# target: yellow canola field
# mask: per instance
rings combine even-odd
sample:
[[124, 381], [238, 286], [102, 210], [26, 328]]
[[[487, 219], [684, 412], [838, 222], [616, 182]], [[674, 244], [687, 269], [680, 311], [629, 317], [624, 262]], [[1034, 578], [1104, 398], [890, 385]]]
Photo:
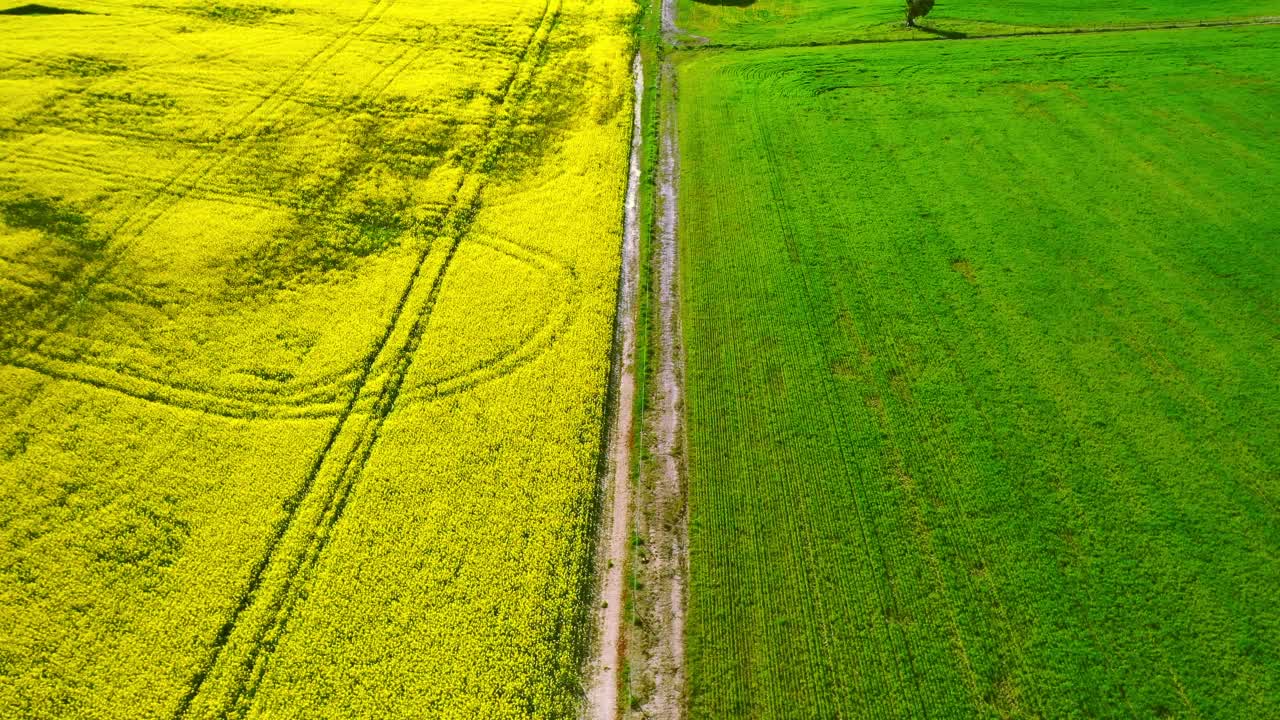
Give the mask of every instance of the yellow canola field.
[[596, 476], [614, 307], [629, 114], [628, 25], [634, 6], [622, 0], [273, 2], [268, 4], [82, 2], [70, 13], [0, 14], [0, 358], [0, 716], [41, 718], [388, 717], [567, 717], [579, 704]]

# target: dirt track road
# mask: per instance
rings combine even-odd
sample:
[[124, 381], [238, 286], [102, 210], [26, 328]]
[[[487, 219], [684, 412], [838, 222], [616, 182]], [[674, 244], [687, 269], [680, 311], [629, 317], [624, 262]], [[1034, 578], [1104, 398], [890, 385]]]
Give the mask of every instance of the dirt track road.
[[632, 449], [634, 442], [634, 419], [636, 332], [636, 319], [639, 284], [639, 190], [641, 170], [643, 71], [639, 55], [633, 61], [635, 97], [633, 128], [625, 206], [624, 232], [615, 335], [616, 372], [612, 429], [610, 435], [603, 492], [599, 550], [596, 562], [601, 578], [595, 614], [596, 647], [588, 669], [590, 685], [587, 690], [586, 717], [595, 720], [611, 720], [617, 716], [620, 663], [622, 659], [622, 628], [624, 572], [630, 526]]

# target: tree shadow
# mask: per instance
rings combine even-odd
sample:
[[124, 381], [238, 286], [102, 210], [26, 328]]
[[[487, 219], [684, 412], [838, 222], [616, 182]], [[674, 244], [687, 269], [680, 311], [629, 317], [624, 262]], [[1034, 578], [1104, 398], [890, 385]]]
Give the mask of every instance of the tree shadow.
[[95, 14], [86, 11], [48, 6], [37, 4], [28, 4], [21, 6], [0, 10], [0, 15], [47, 15], [70, 14]]
[[694, 0], [695, 3], [718, 6], [747, 7], [753, 5], [756, 0]]
[[957, 31], [946, 30], [920, 25], [915, 25], [914, 28], [923, 32], [948, 39], [961, 39], [969, 37], [966, 33]]

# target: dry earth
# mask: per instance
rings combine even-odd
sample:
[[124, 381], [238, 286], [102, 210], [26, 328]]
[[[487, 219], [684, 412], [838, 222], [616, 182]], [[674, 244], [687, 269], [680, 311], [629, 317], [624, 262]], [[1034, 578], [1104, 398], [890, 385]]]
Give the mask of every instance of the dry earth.
[[624, 239], [618, 293], [615, 339], [614, 421], [610, 436], [605, 475], [602, 479], [605, 510], [602, 514], [597, 562], [601, 577], [595, 614], [597, 643], [587, 672], [591, 684], [587, 692], [586, 717], [595, 719], [616, 718], [618, 705], [619, 671], [623, 648], [622, 619], [624, 606], [623, 597], [631, 499], [631, 455], [634, 438], [634, 419], [636, 330], [639, 260], [639, 217], [638, 198], [641, 168], [643, 75], [641, 59], [638, 54], [633, 61], [635, 101], [628, 183], [625, 204]]

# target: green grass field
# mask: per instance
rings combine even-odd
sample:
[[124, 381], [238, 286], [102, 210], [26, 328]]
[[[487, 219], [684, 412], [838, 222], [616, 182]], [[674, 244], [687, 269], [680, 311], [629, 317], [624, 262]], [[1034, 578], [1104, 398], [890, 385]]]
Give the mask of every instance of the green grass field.
[[[1131, 717], [1280, 718], [1280, 216], [1274, 205], [1280, 186], [1280, 28], [1263, 27], [738, 52], [705, 50], [679, 56], [683, 305], [687, 353], [691, 582], [687, 642], [692, 717]], [[1069, 16], [1021, 2], [1001, 19], [1041, 23], [1230, 15], [1258, 11], [1261, 3], [1184, 3], [1174, 10], [1109, 14], [1097, 2]], [[784, 4], [762, 2], [747, 9], [696, 7], [693, 13], [763, 12]], [[720, 26], [713, 41], [757, 31]]]
[[[926, 31], [905, 28], [902, 0], [679, 0], [678, 24], [682, 30], [707, 38], [716, 44], [755, 45], [802, 44], [863, 40], [933, 39]], [[1165, 0], [1147, 3], [1126, 3], [1095, 0], [1056, 2], [1049, 0], [1018, 0], [1011, 2], [984, 0], [957, 2], [938, 0], [933, 12], [919, 24], [945, 33], [978, 35], [1020, 33], [1090, 27], [1180, 22], [1196, 22], [1280, 15], [1280, 3], [1275, 0]]]

